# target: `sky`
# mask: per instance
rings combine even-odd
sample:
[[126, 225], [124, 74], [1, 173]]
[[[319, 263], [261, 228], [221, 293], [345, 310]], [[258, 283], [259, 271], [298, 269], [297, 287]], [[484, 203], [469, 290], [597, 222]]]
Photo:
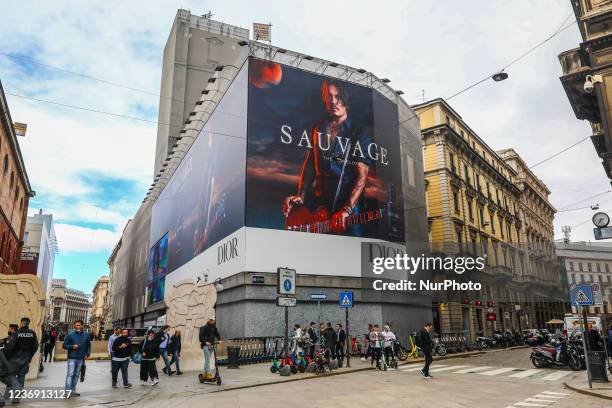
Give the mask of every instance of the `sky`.
[[[14, 121], [28, 123], [27, 136], [19, 140], [29, 177], [37, 196], [30, 201], [30, 212], [53, 213], [59, 248], [54, 276], [68, 279], [68, 285], [90, 293], [100, 275], [108, 274], [107, 260], [129, 218], [135, 213], [152, 180], [157, 125], [25, 100], [9, 94], [17, 94], [157, 121], [163, 49], [177, 9], [184, 8], [197, 15], [212, 11], [213, 19], [247, 28], [254, 22], [272, 22], [272, 40], [275, 45], [356, 67], [363, 67], [380, 77], [390, 77], [393, 88], [403, 90], [405, 100], [411, 104], [438, 97], [446, 97], [493, 73], [574, 19], [569, 0], [519, 0], [510, 2], [469, 0], [413, 1], [255, 1], [90, 1], [86, 2], [7, 0], [0, 5], [0, 76]], [[494, 149], [515, 148], [528, 165], [534, 164], [591, 134], [589, 123], [576, 119], [559, 80], [561, 70], [557, 54], [578, 46], [581, 39], [575, 23], [506, 71], [510, 77], [502, 82], [487, 81], [449, 101], [470, 127]], [[612, 189], [590, 140], [533, 169], [551, 191], [550, 200], [559, 211], [555, 219], [555, 238], [561, 238], [561, 226], [572, 225], [572, 240], [592, 240], [591, 208], [577, 209], [599, 203], [602, 210], [612, 211]], [[150, 92], [138, 92], [31, 62], [38, 62]]]

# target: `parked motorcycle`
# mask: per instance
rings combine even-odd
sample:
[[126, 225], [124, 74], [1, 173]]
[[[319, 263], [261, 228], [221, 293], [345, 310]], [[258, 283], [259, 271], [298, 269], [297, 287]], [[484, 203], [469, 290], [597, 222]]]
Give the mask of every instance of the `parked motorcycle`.
[[550, 344], [539, 346], [534, 348], [530, 356], [531, 361], [536, 368], [551, 367], [560, 367], [569, 366], [571, 369], [576, 371], [581, 369], [583, 365], [582, 358], [575, 344], [565, 339]]

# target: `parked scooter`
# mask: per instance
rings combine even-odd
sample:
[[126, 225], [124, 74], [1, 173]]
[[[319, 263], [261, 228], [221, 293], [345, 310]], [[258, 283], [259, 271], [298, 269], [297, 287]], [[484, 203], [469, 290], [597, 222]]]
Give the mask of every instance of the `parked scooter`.
[[565, 339], [556, 341], [552, 344], [539, 346], [534, 348], [530, 356], [531, 361], [536, 368], [551, 367], [561, 367], [568, 366], [573, 370], [580, 370], [582, 367], [582, 358], [575, 344]]

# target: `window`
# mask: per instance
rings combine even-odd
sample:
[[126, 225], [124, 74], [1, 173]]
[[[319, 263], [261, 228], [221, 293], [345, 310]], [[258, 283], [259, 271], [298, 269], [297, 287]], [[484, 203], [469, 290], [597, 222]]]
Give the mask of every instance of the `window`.
[[601, 267], [600, 263], [596, 263], [596, 268], [597, 272], [601, 272]]
[[609, 268], [609, 264], [606, 263], [605, 265], [605, 269], [606, 273], [609, 273], [610, 272]]
[[453, 192], [453, 197], [455, 213], [456, 212], [458, 213], [460, 211], [459, 208], [459, 200], [457, 192]]
[[461, 137], [464, 138], [465, 137], [464, 132], [463, 130], [460, 130]]
[[473, 201], [471, 200], [469, 200], [467, 204], [468, 206], [468, 212], [469, 218], [472, 222], [473, 220], [473, 207], [472, 209]]
[[29, 232], [26, 231], [24, 234], [24, 242], [27, 242], [29, 238]]
[[486, 187], [487, 195], [489, 199], [492, 199], [492, 196], [490, 190], [490, 185], [488, 181], [486, 183]]
[[495, 233], [495, 220], [492, 214], [490, 214], [490, 220], [492, 233]]
[[570, 271], [574, 271], [574, 263], [570, 261], [569, 264], [569, 269]]
[[451, 153], [449, 153], [449, 157], [450, 163], [451, 172], [454, 174], [456, 174], [455, 161], [454, 155]]
[[581, 271], [583, 270], [582, 262], [579, 262], [578, 265], [578, 270]]
[[571, 274], [571, 280], [574, 285], [576, 283], [575, 274]]
[[479, 206], [479, 217], [480, 225], [483, 226], [484, 226], [484, 216], [483, 207]]
[[592, 274], [589, 275], [590, 282], [594, 282], [594, 279]]
[[587, 263], [587, 268], [589, 272], [592, 272], [592, 265], [589, 261], [589, 263]]
[[501, 237], [503, 240], [504, 236], [504, 230], [503, 219], [501, 216], [499, 219], [500, 231]]
[[467, 184], [471, 186], [471, 180], [469, 176], [468, 167], [467, 165], [464, 165], [464, 176]]
[[448, 115], [446, 115], [445, 119], [446, 117], [446, 122], [449, 126], [450, 124], [450, 119]]
[[584, 278], [584, 274], [580, 274], [580, 282], [582, 283], [586, 282]]

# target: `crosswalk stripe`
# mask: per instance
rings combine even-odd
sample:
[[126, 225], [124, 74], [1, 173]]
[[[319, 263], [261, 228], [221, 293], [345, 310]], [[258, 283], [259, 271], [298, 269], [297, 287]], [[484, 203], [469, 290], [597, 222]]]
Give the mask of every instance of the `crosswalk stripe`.
[[430, 372], [440, 372], [445, 371], [462, 368], [466, 367], [470, 367], [467, 365], [458, 365], [456, 366], [451, 366], [440, 368], [439, 368], [440, 366], [430, 369]]
[[[416, 367], [404, 368], [400, 369], [400, 371], [407, 372], [417, 371], [423, 369], [423, 366], [420, 366], [420, 365]], [[446, 367], [446, 365], [440, 365], [436, 367]]]
[[567, 393], [563, 393], [548, 391], [544, 391], [541, 393], [545, 394], [554, 395], [564, 396], [568, 396], [571, 395]]
[[535, 374], [540, 373], [543, 371], [539, 369], [529, 369], [524, 371], [510, 375], [509, 377], [516, 378], [525, 378]]
[[550, 404], [554, 403], [557, 401], [546, 400], [534, 398], [528, 398], [524, 400], [528, 402], [538, 402]]
[[456, 371], [453, 373], [462, 374], [473, 373], [479, 371], [481, 371], [492, 368], [493, 367], [487, 366], [478, 366], [480, 367], [476, 367], [464, 369], [457, 371]]
[[565, 398], [565, 396], [561, 396], [546, 394], [539, 394], [534, 396], [534, 397], [539, 398], [544, 398], [561, 399]]
[[[555, 381], [572, 373], [568, 371], [560, 371], [548, 375], [542, 378], [542, 380], [547, 381]], [[546, 392], [544, 393], [549, 393], [547, 392]]]
[[511, 367], [505, 367], [507, 368], [502, 368], [490, 371], [482, 372], [476, 374], [488, 376], [492, 376], [515, 370], [515, 368]]
[[526, 402], [516, 402], [518, 403], [514, 403], [513, 405], [529, 407], [547, 407], [547, 405], [534, 403]]

